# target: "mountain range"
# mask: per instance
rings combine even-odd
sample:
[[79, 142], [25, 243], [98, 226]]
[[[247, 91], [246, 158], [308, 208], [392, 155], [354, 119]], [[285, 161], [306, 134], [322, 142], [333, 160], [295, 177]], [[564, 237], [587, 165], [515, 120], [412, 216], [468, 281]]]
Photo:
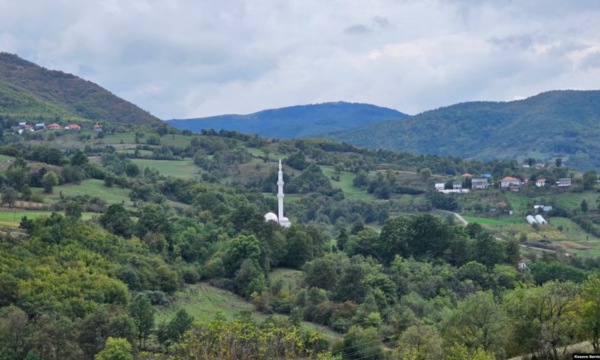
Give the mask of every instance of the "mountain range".
[[152, 126], [159, 126], [165, 123], [135, 105], [120, 98], [94, 83], [60, 71], [49, 70], [10, 53], [0, 53], [0, 115], [22, 121], [53, 121], [57, 120], [82, 121], [103, 121], [111, 123], [132, 124], [144, 124]]
[[230, 130], [235, 130], [245, 133], [257, 133], [264, 137], [279, 138], [312, 137], [314, 134], [350, 129], [387, 120], [405, 118], [407, 115], [395, 110], [367, 104], [339, 102], [287, 107], [262, 111], [247, 115], [226, 115], [193, 119], [175, 119], [167, 122], [180, 129], [188, 129], [199, 133], [201, 129]]
[[549, 91], [523, 100], [506, 102], [466, 102], [425, 112], [410, 117], [371, 124], [347, 130], [320, 134], [321, 137], [365, 147], [405, 151], [422, 154], [432, 154], [449, 155], [486, 160], [491, 158], [510, 159], [532, 157], [540, 161], [548, 161], [557, 157], [562, 157], [566, 164], [584, 169], [593, 167], [600, 168], [600, 91]]

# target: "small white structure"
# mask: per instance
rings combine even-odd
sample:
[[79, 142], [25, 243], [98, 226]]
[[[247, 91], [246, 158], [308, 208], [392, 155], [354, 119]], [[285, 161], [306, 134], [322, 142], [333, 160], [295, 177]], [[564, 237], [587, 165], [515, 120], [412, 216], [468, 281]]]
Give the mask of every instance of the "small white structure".
[[536, 185], [537, 187], [541, 187], [545, 186], [547, 182], [546, 179], [540, 179], [536, 181]]
[[445, 184], [443, 183], [435, 183], [435, 189], [439, 191], [445, 189]]
[[279, 223], [283, 227], [288, 228], [292, 225], [288, 218], [284, 216], [284, 199], [283, 186], [284, 184], [283, 177], [281, 160], [279, 160], [279, 164], [278, 181], [277, 183], [278, 187], [278, 195], [277, 193], [278, 201], [278, 216], [271, 212], [267, 213], [264, 217], [266, 222], [270, 221], [274, 221]]
[[43, 123], [39, 123], [35, 125], [35, 129], [39, 130], [41, 129], [45, 129], [46, 127], [47, 126]]
[[518, 270], [522, 272], [525, 271], [529, 270], [528, 269], [527, 263], [524, 261], [520, 261], [518, 264]]
[[572, 180], [569, 178], [560, 178], [557, 183], [558, 187], [570, 187], [572, 184]]
[[536, 215], [535, 218], [535, 219], [539, 224], [543, 225], [548, 224], [546, 220], [540, 215]]
[[513, 177], [506, 177], [500, 181], [501, 183], [501, 187], [504, 188], [508, 188], [512, 186], [516, 186], [517, 187], [522, 185], [522, 184], [521, 180]]
[[451, 189], [447, 190], [439, 190], [439, 192], [446, 194], [455, 193], [460, 194], [464, 194], [469, 193], [470, 190], [468, 189]]
[[537, 222], [533, 216], [529, 215], [526, 218], [527, 221], [530, 225], [537, 224]]

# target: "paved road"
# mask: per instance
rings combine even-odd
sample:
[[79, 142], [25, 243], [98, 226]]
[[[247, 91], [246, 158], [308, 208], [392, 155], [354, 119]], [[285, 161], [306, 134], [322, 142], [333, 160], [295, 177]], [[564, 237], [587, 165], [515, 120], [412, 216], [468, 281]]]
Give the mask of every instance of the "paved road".
[[466, 226], [468, 225], [468, 221], [465, 220], [461, 215], [457, 213], [453, 213], [459, 220], [460, 221]]

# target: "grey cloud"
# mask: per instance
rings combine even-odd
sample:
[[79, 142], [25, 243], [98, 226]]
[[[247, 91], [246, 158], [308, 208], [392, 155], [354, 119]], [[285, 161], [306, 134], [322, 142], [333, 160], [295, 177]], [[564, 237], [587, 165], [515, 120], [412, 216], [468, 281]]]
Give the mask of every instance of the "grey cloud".
[[365, 34], [371, 32], [369, 31], [371, 30], [364, 25], [360, 24], [356, 24], [351, 26], [344, 29], [344, 33], [354, 35], [358, 34], [359, 35]]
[[496, 46], [505, 48], [510, 47], [515, 47], [520, 49], [525, 50], [529, 49], [534, 43], [532, 36], [528, 34], [524, 34], [522, 35], [515, 35], [507, 36], [502, 38], [494, 37], [488, 40], [488, 42]]
[[392, 26], [388, 19], [380, 16], [377, 16], [373, 18], [373, 22], [380, 27], [380, 28], [385, 30], [391, 28]]
[[580, 68], [587, 70], [592, 69], [600, 69], [600, 51], [597, 51], [590, 54], [584, 58], [580, 64]]

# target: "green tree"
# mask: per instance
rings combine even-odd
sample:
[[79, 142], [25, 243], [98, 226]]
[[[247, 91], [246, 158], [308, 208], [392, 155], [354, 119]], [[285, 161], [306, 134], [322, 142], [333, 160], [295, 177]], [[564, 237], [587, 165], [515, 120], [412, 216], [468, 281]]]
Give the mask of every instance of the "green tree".
[[6, 177], [8, 181], [9, 185], [16, 189], [17, 191], [21, 191], [24, 185], [29, 183], [29, 173], [28, 169], [24, 166], [11, 166], [6, 172]]
[[112, 187], [114, 184], [117, 178], [116, 175], [111, 172], [107, 172], [104, 178], [104, 182], [105, 186], [110, 187]]
[[403, 332], [397, 344], [396, 350], [393, 353], [392, 358], [395, 359], [433, 360], [442, 358], [442, 339], [434, 328], [418, 322], [416, 325], [412, 325]]
[[582, 287], [583, 297], [585, 302], [583, 314], [583, 328], [594, 348], [594, 352], [598, 352], [600, 349], [600, 279], [595, 275], [590, 275], [584, 283]]
[[583, 182], [584, 190], [592, 190], [597, 182], [598, 178], [597, 172], [594, 170], [590, 170], [586, 172], [585, 172], [583, 176]]
[[381, 337], [375, 328], [371, 327], [363, 329], [359, 326], [354, 326], [344, 335], [343, 342], [343, 359], [380, 360], [384, 359], [384, 351]]
[[0, 307], [8, 306], [14, 303], [18, 300], [20, 292], [20, 285], [19, 280], [12, 275], [6, 272], [0, 273]]
[[496, 353], [501, 358], [504, 352], [504, 345], [507, 339], [508, 333], [508, 321], [499, 304], [497, 304], [491, 291], [487, 292], [479, 292], [470, 295], [463, 301], [458, 303], [456, 311], [446, 320], [444, 327], [445, 336], [450, 342], [465, 345], [468, 349], [473, 350], [480, 348], [488, 352]]
[[159, 145], [161, 144], [161, 140], [159, 136], [155, 134], [151, 134], [146, 141], [148, 145]]
[[140, 170], [138, 166], [135, 164], [131, 162], [129, 162], [125, 167], [125, 173], [130, 177], [136, 177], [140, 174]]
[[156, 275], [162, 290], [167, 293], [171, 294], [179, 289], [179, 285], [177, 272], [169, 269], [166, 265], [162, 265], [156, 269]]
[[33, 336], [35, 329], [33, 325], [28, 322], [27, 314], [19, 308], [14, 306], [9, 306], [0, 310], [0, 355], [2, 359], [12, 360], [13, 359], [23, 359], [32, 347]]
[[71, 165], [76, 166], [81, 166], [79, 167], [86, 165], [89, 161], [88, 157], [87, 157], [83, 151], [79, 150], [77, 150], [72, 156], [70, 160]]
[[47, 193], [52, 193], [53, 191], [53, 187], [58, 185], [58, 178], [56, 174], [52, 171], [48, 171], [43, 177], [42, 180], [42, 184], [44, 187], [44, 191]]
[[130, 213], [120, 204], [113, 204], [108, 207], [106, 212], [100, 216], [99, 221], [102, 226], [108, 231], [116, 235], [122, 236], [126, 238], [130, 237], [133, 230], [134, 223], [131, 219]]
[[65, 215], [68, 217], [79, 220], [83, 214], [84, 210], [83, 206], [78, 203], [73, 201], [69, 201], [65, 206]]
[[6, 204], [10, 207], [12, 207], [15, 205], [16, 201], [18, 198], [18, 193], [14, 188], [10, 187], [5, 187], [2, 191], [2, 197], [1, 201], [3, 205]]
[[184, 309], [178, 311], [173, 319], [167, 323], [160, 324], [157, 336], [158, 340], [163, 346], [168, 345], [179, 342], [182, 338], [185, 333], [190, 329], [194, 320]]
[[555, 160], [555, 164], [557, 168], [558, 167], [560, 168], [562, 165], [562, 158], [558, 158]]
[[424, 168], [419, 171], [419, 174], [422, 180], [426, 182], [426, 180], [427, 182], [432, 175], [432, 173], [431, 169], [427, 168]]
[[305, 265], [304, 270], [304, 281], [308, 287], [317, 287], [326, 290], [330, 290], [334, 288], [338, 279], [338, 267], [334, 260], [330, 258], [319, 258]]
[[583, 199], [580, 206], [581, 210], [583, 213], [587, 213], [589, 209], [589, 207], [587, 201], [584, 199]]
[[107, 341], [104, 349], [94, 357], [94, 360], [133, 360], [131, 344], [125, 339], [120, 338], [114, 339], [116, 338], [109, 337]]
[[261, 251], [260, 245], [258, 240], [254, 235], [249, 236], [241, 235], [232, 240], [226, 254], [226, 270], [229, 276], [233, 276], [244, 260], [249, 259], [259, 268]]
[[150, 335], [154, 326], [155, 318], [155, 310], [146, 294], [140, 293], [132, 300], [129, 306], [129, 313], [136, 327], [138, 335], [138, 339], [140, 348], [145, 347], [146, 341]]
[[26, 201], [29, 201], [31, 198], [33, 194], [29, 186], [30, 185], [24, 185], [21, 192], [21, 198]]

